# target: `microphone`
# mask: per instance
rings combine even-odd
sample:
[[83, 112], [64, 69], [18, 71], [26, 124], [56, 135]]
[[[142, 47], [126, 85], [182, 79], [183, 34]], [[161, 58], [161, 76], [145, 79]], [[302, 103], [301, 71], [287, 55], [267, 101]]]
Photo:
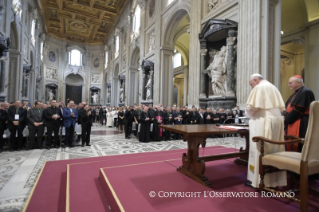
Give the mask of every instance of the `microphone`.
[[230, 118], [226, 119], [223, 123], [224, 125], [226, 121], [230, 120], [234, 120], [234, 118]]

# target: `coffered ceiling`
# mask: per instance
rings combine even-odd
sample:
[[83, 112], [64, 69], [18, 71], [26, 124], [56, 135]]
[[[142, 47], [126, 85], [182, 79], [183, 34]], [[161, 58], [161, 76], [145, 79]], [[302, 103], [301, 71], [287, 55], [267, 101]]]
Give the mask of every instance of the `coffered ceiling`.
[[67, 40], [90, 44], [102, 44], [110, 32], [112, 25], [120, 14], [127, 0], [41, 0], [42, 11], [45, 18], [46, 28], [49, 34], [62, 39]]

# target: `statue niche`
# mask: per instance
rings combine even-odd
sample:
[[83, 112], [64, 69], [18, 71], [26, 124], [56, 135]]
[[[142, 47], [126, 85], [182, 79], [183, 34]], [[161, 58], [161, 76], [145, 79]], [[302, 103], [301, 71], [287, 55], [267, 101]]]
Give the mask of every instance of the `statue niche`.
[[53, 100], [57, 100], [57, 95], [56, 97], [57, 91], [58, 86], [56, 84], [52, 83], [47, 85], [46, 86], [46, 96], [45, 101], [47, 102], [51, 102]]
[[206, 108], [206, 107], [219, 108], [230, 108], [235, 107], [237, 101], [236, 94], [236, 69], [237, 63], [236, 52], [237, 26], [238, 28], [237, 22], [229, 20], [210, 19], [205, 25], [202, 31], [199, 35], [199, 39], [201, 47], [201, 82], [199, 102], [201, 107]]
[[142, 65], [141, 65], [143, 77], [142, 80], [142, 99], [141, 104], [146, 104], [144, 105], [153, 104], [153, 95], [154, 77], [154, 63], [148, 60], [143, 60]]

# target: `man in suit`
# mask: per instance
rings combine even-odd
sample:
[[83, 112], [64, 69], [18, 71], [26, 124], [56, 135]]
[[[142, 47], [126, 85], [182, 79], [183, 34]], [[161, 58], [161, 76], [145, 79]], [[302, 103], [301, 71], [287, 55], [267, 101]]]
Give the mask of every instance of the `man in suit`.
[[213, 113], [212, 113], [210, 108], [207, 108], [207, 110], [204, 114], [205, 124], [212, 124], [214, 120], [213, 119]]
[[60, 119], [62, 116], [61, 110], [57, 107], [57, 103], [56, 100], [51, 100], [51, 107], [49, 107], [45, 110], [44, 115], [45, 121], [47, 128], [47, 144], [46, 148], [49, 150], [52, 144], [52, 132], [54, 132], [54, 145], [53, 143], [54, 148], [57, 148], [59, 144], [59, 135], [60, 123]]
[[[16, 147], [18, 144], [18, 150], [22, 150], [23, 135], [22, 133], [25, 126], [25, 122], [26, 116], [27, 111], [21, 107], [21, 102], [20, 100], [16, 100], [13, 106], [8, 109], [8, 127], [10, 131], [10, 135], [11, 151], [13, 151]], [[18, 137], [16, 140], [16, 132], [18, 132]]]
[[27, 115], [28, 124], [29, 132], [29, 147], [26, 148], [31, 149], [34, 147], [35, 141], [35, 136], [37, 133], [37, 147], [41, 149], [43, 149], [43, 144], [42, 140], [44, 131], [44, 126], [43, 121], [44, 123], [44, 117], [43, 113], [42, 105], [41, 101], [36, 101], [35, 103], [35, 107], [31, 109], [28, 110]]
[[130, 138], [130, 130], [132, 123], [132, 115], [131, 113], [132, 107], [127, 107], [127, 110], [125, 111], [124, 118], [125, 134], [125, 138], [128, 139]]
[[244, 111], [240, 110], [240, 106], [237, 106], [236, 113], [239, 117], [242, 117], [243, 116], [243, 112]]
[[205, 124], [204, 114], [203, 113], [203, 109], [199, 109], [199, 111], [197, 115], [197, 124]]
[[193, 110], [191, 114], [191, 124], [199, 124], [197, 123], [198, 119], [197, 121], [198, 118], [198, 114], [199, 115], [196, 107], [194, 105], [192, 109]]
[[63, 115], [65, 131], [66, 132], [65, 139], [65, 146], [73, 147], [73, 137], [76, 121], [76, 120], [78, 117], [78, 113], [77, 109], [74, 108], [74, 101], [69, 101], [68, 107], [66, 107], [63, 111]]
[[0, 154], [2, 151], [4, 143], [3, 136], [4, 132], [7, 128], [7, 123], [6, 125], [7, 119], [7, 114], [6, 110], [2, 109], [0, 109]]
[[92, 122], [92, 112], [93, 111], [89, 110], [89, 106], [85, 104], [83, 104], [83, 109], [79, 111], [79, 116], [81, 120], [81, 124], [82, 126], [81, 130], [82, 142], [82, 146], [83, 148], [86, 143], [86, 146], [91, 146], [90, 143], [90, 138]]
[[191, 116], [187, 106], [185, 106], [185, 108], [182, 114], [183, 118], [183, 124], [190, 124], [191, 118]]

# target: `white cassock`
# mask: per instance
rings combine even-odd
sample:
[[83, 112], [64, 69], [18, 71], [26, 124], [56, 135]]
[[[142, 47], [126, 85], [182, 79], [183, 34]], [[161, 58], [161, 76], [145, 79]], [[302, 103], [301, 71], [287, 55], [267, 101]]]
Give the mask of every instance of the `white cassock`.
[[114, 123], [113, 115], [111, 111], [107, 113], [107, 121], [106, 126], [113, 127]]
[[[253, 142], [252, 138], [256, 136], [262, 136], [273, 140], [280, 141], [284, 141], [284, 120], [280, 112], [286, 107], [279, 91], [275, 86], [266, 80], [263, 80], [253, 88], [247, 101], [246, 112], [246, 116], [250, 117], [249, 125], [250, 141], [249, 153], [248, 170], [248, 180], [252, 182], [252, 187], [258, 188], [260, 180], [259, 169], [260, 143]], [[287, 186], [287, 182], [286, 171], [279, 171], [281, 172], [267, 173], [265, 176], [264, 181], [265, 187]], [[265, 143], [264, 148], [264, 153], [265, 155], [276, 152], [285, 151], [284, 145], [276, 145], [268, 143]]]

